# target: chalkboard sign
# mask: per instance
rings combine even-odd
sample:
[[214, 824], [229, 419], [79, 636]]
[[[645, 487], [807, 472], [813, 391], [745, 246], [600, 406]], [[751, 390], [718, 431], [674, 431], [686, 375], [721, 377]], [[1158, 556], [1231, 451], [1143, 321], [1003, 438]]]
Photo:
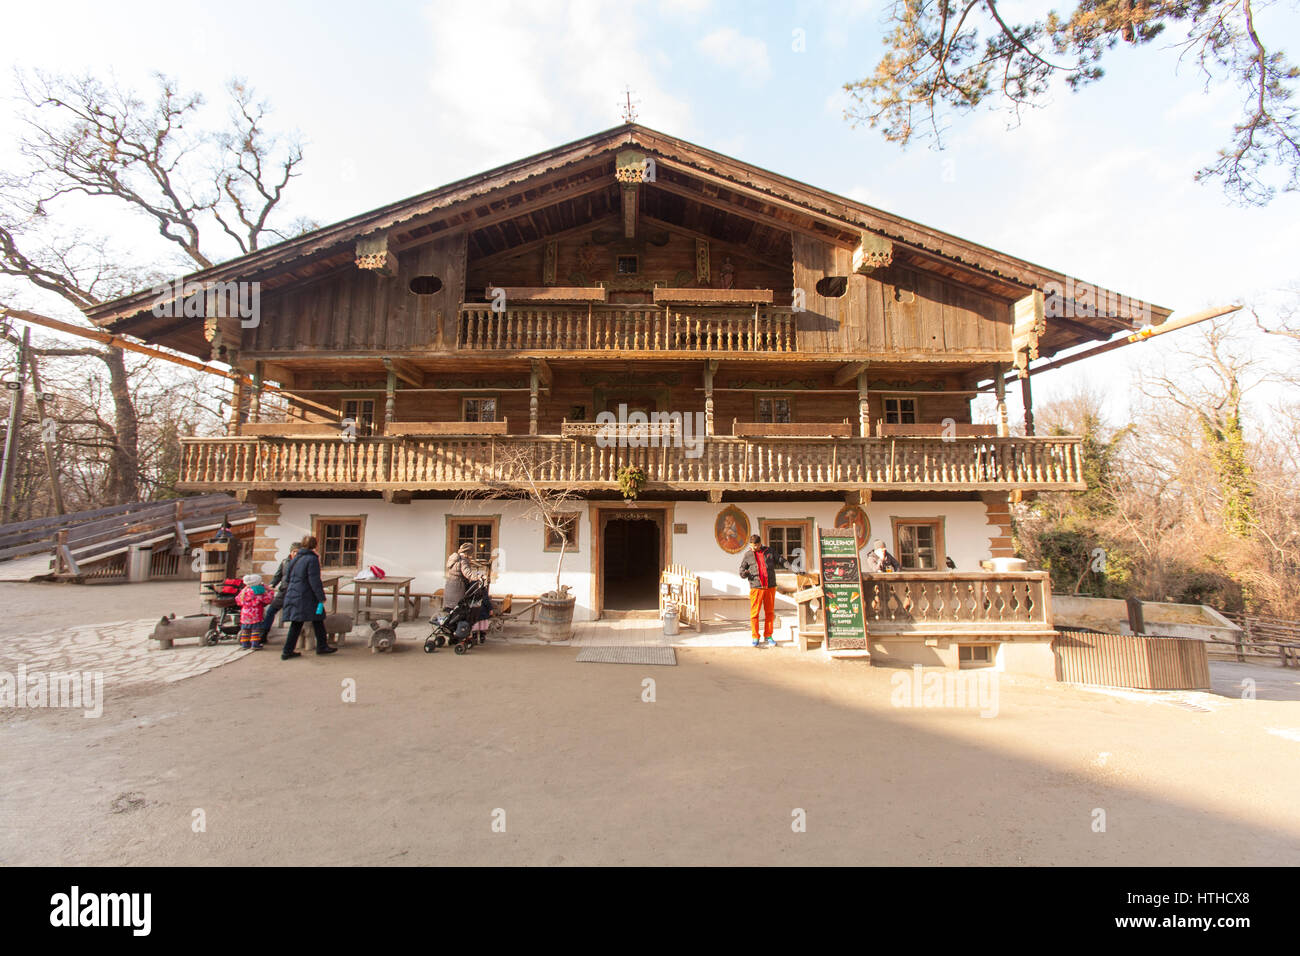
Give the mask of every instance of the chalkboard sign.
[[857, 539], [854, 528], [819, 530], [819, 548], [821, 579], [825, 603], [827, 648], [831, 650], [840, 649], [867, 649], [867, 643]]

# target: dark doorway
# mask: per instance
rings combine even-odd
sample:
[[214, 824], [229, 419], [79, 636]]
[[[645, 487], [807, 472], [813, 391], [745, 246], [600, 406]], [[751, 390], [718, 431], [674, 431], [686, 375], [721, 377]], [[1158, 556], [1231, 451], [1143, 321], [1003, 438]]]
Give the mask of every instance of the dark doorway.
[[652, 519], [610, 519], [605, 526], [602, 547], [602, 566], [604, 585], [604, 607], [613, 610], [657, 608], [660, 573], [661, 547], [659, 523]]

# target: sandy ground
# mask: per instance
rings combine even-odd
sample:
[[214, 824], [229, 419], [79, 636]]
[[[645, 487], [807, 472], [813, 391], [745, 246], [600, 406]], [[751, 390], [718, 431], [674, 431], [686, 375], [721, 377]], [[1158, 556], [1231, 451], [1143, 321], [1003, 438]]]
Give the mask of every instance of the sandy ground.
[[[894, 706], [911, 673], [776, 650], [718, 647], [678, 649], [678, 667], [575, 663], [575, 648], [524, 646], [497, 638], [466, 656], [421, 653], [413, 628], [395, 653], [374, 655], [354, 643], [335, 655], [282, 662], [274, 652], [248, 653], [200, 676], [169, 684], [125, 684], [110, 688], [101, 718], [59, 709], [0, 711], [0, 864], [773, 864], [1300, 864], [1300, 674], [1256, 665], [1215, 665], [1216, 695], [1101, 693], [1024, 678], [1000, 678], [995, 718], [969, 708]], [[194, 584], [126, 587], [0, 586], [7, 635], [191, 610]], [[1239, 699], [1242, 677], [1254, 679], [1258, 699]], [[643, 701], [645, 679], [654, 680], [654, 702]], [[355, 682], [355, 702], [344, 701], [346, 682]], [[181, 643], [170, 654], [201, 653]]]

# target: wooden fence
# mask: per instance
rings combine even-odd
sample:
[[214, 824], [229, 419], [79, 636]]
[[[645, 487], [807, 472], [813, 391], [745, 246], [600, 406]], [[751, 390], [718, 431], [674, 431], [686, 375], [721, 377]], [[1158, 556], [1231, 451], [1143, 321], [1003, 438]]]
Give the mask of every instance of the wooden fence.
[[1253, 659], [1276, 660], [1284, 667], [1300, 667], [1300, 621], [1252, 615], [1241, 612], [1224, 614], [1243, 629], [1239, 641], [1212, 640], [1212, 650], [1216, 656], [1243, 662]]
[[1196, 638], [1154, 637], [1059, 629], [1052, 645], [1056, 660], [1057, 679], [1061, 681], [1104, 686], [1157, 690], [1209, 690], [1210, 682], [1206, 642]]
[[670, 565], [661, 574], [661, 583], [659, 599], [659, 608], [661, 615], [668, 602], [676, 604], [679, 610], [680, 624], [700, 630], [700, 584], [698, 576], [691, 573], [682, 565]]

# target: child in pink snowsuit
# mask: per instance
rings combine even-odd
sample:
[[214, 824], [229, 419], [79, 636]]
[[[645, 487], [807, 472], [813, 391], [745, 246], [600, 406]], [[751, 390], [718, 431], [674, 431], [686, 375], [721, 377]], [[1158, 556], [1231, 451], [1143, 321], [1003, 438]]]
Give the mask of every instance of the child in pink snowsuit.
[[274, 594], [262, 584], [261, 574], [248, 574], [243, 579], [244, 586], [236, 596], [236, 603], [240, 608], [240, 623], [239, 642], [242, 649], [261, 649], [263, 645], [261, 627], [265, 607], [273, 601]]

